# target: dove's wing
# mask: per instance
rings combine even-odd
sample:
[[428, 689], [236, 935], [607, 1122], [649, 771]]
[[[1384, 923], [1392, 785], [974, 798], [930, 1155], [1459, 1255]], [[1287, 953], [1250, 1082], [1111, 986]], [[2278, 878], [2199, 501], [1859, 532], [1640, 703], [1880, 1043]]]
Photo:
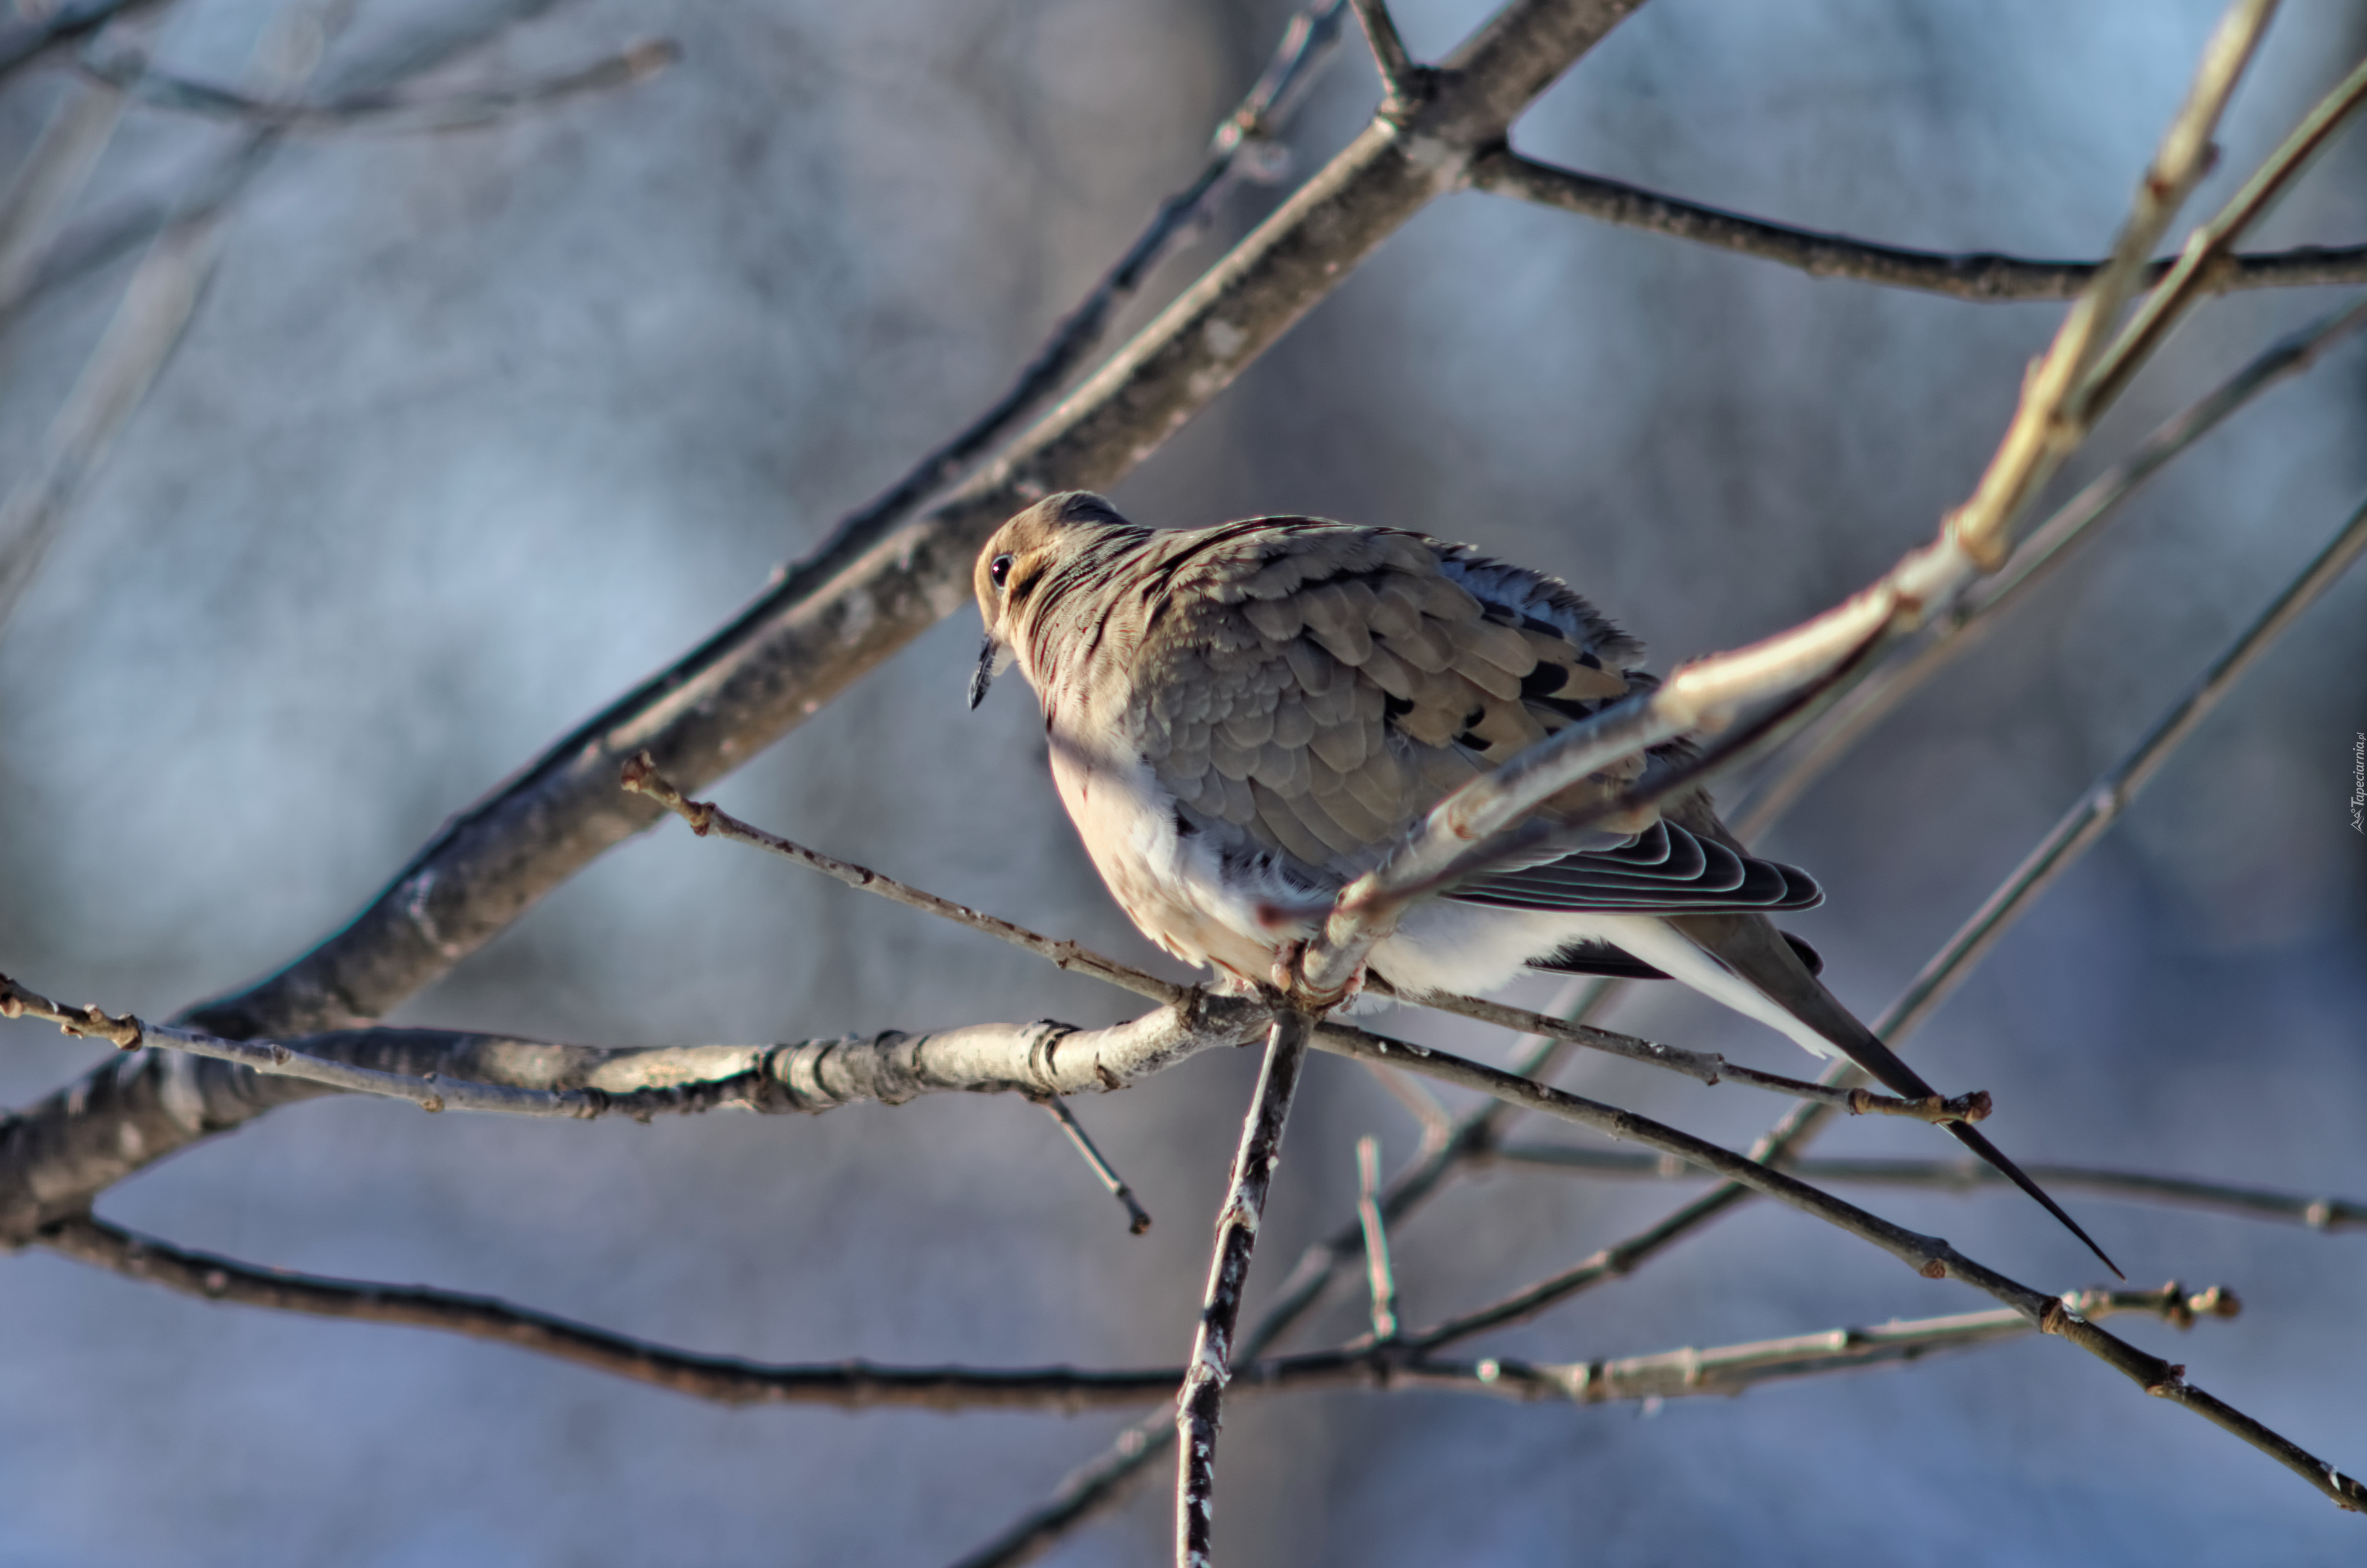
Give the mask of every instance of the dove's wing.
[[[1623, 664], [1642, 653], [1560, 584], [1416, 535], [1295, 518], [1265, 518], [1157, 538], [1130, 574], [1143, 625], [1130, 672], [1133, 728], [1145, 763], [1180, 801], [1186, 825], [1281, 851], [1332, 880], [1367, 869], [1420, 813], [1448, 791], [1632, 688]], [[1602, 876], [1670, 883], [1669, 876], [1635, 856], [1603, 866]], [[1625, 782], [1626, 775], [1576, 787], [1564, 805], [1589, 803]], [[1615, 850], [1632, 835], [1625, 825], [1586, 834], [1587, 846]], [[1735, 907], [1732, 900], [1682, 903], [1685, 909]]]

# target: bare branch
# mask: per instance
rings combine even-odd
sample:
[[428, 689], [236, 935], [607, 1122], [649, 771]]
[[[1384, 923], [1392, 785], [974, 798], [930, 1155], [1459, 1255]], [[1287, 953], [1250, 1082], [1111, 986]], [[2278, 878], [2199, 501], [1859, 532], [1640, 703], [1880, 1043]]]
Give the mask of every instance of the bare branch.
[[391, 91], [374, 91], [321, 104], [271, 101], [154, 70], [135, 54], [102, 58], [85, 51], [76, 62], [83, 74], [150, 107], [235, 121], [254, 128], [300, 133], [359, 131], [389, 134], [448, 131], [484, 126], [518, 111], [546, 107], [577, 97], [640, 83], [679, 61], [680, 50], [671, 40], [640, 40], [587, 66], [543, 79], [419, 98], [405, 98]]
[[[2191, 193], [2208, 172], [2218, 118], [2275, 10], [2275, 0], [2235, 0], [2214, 32], [2185, 102], [2173, 119], [2136, 193], [2110, 257], [2072, 307], [2051, 346], [2026, 378], [2021, 404], [1972, 495], [1943, 520], [1942, 549], [1931, 564], [1941, 591], [1960, 585], [1965, 575], [1954, 555], [1987, 573], [2003, 564], [2013, 522], [2160, 339], [2158, 331], [2112, 352], [2119, 380], [2090, 380], [2123, 307], [2140, 286], [2144, 266]], [[2207, 248], [2234, 243], [2246, 225], [2236, 222], [2212, 234]], [[2157, 319], [2164, 330], [2193, 301], [2182, 293]], [[2256, 213], [2262, 203], [2248, 184], [2244, 205]], [[2173, 285], [2166, 281], [2154, 298], [2162, 302]], [[2299, 165], [2287, 165], [2282, 176], [2289, 180]]]
[[[1908, 1100], [1799, 1080], [1728, 1062], [1721, 1054], [1689, 1051], [1554, 1017], [1510, 1005], [1449, 994], [1429, 993], [1410, 999], [1411, 1004], [1677, 1072], [1708, 1086], [1729, 1081], [1817, 1103], [1852, 1115], [1888, 1115], [1934, 1123], [1983, 1121], [1993, 1110], [1991, 1096], [1984, 1090], [1955, 1096]], [[1358, 1034], [1385, 1050], [1400, 1043], [1342, 1025], [1325, 1024]]]
[[853, 1409], [895, 1406], [946, 1410], [1008, 1408], [1070, 1411], [1139, 1404], [1172, 1392], [1181, 1369], [1103, 1373], [1068, 1368], [992, 1370], [955, 1368], [884, 1368], [859, 1362], [801, 1366], [773, 1366], [670, 1348], [485, 1297], [432, 1289], [332, 1278], [266, 1268], [140, 1236], [101, 1221], [80, 1217], [40, 1232], [37, 1243], [75, 1260], [198, 1298], [268, 1310], [433, 1330], [500, 1344], [691, 1397], [730, 1405], [817, 1403]]
[[[2046, 1187], [2135, 1201], [2216, 1210], [2251, 1219], [2283, 1221], [2327, 1233], [2367, 1228], [2367, 1203], [2090, 1166], [2030, 1164], [2024, 1171]], [[1825, 1158], [1795, 1160], [1787, 1167], [1804, 1179], [1824, 1184], [1862, 1184], [1963, 1193], [2010, 1187], [2006, 1177], [1978, 1162]], [[1562, 1170], [1592, 1176], [1658, 1180], [1693, 1178], [1706, 1174], [1670, 1157], [1545, 1143], [1501, 1142], [1473, 1157], [1486, 1162]]]
[[619, 775], [623, 790], [657, 801], [685, 821], [699, 836], [714, 835], [766, 850], [853, 887], [938, 916], [1021, 948], [1065, 970], [1086, 974], [1156, 1001], [1173, 1004], [1192, 991], [1089, 950], [1071, 941], [1055, 939], [927, 892], [863, 867], [830, 857], [755, 827], [708, 802], [689, 800], [660, 773], [646, 751], [629, 760]]
[[[2040, 260], [1990, 253], [1942, 253], [1878, 244], [1846, 236], [1779, 224], [1669, 197], [1630, 184], [1557, 167], [1501, 148], [1474, 165], [1473, 187], [1583, 216], [1787, 266], [1818, 278], [1846, 279], [1941, 294], [1976, 302], [2069, 301], [2092, 280], [2100, 262]], [[2211, 291], [2367, 283], [2367, 245], [2342, 247], [2305, 246], [2279, 252], [2238, 255], [2208, 276]], [[2148, 264], [2146, 284], [2157, 283], [2176, 263], [2166, 257]]]
[[62, 6], [44, 19], [21, 21], [0, 31], [0, 78], [42, 59], [52, 51], [94, 36], [114, 21], [157, 8], [165, 0], [96, 0], [80, 6]]
[[1401, 115], [1415, 103], [1423, 89], [1420, 69], [1410, 59], [1385, 0], [1353, 0], [1353, 9], [1372, 52], [1384, 91], [1383, 114]]
[[2191, 236], [2181, 255], [2101, 358], [2079, 394], [2079, 412], [2092, 418], [2092, 410], [2109, 405], [2196, 301], [2213, 290], [2214, 276], [2226, 268], [2235, 242], [2265, 216], [2348, 119], [2367, 100], [2367, 61], [2361, 62], [2345, 79], [2321, 99], [2221, 210]]
[[1175, 1524], [1176, 1568], [1206, 1568], [1211, 1562], [1216, 1450], [1225, 1388], [1234, 1364], [1234, 1335], [1255, 1242], [1314, 1021], [1294, 1008], [1274, 1011], [1261, 1074], [1233, 1165], [1228, 1197], [1217, 1219], [1216, 1242], [1193, 1350], [1176, 1396], [1174, 1419], [1179, 1446]]
[[[269, 1269], [139, 1235], [101, 1221], [77, 1218], [41, 1232], [39, 1244], [78, 1262], [201, 1300], [270, 1311], [425, 1329], [505, 1346], [699, 1400], [728, 1405], [823, 1404], [840, 1408], [1019, 1409], [1064, 1414], [1137, 1405], [1172, 1391], [1184, 1375], [1181, 1367], [1105, 1371], [1060, 1367], [1002, 1369], [886, 1367], [865, 1363], [767, 1365], [663, 1346], [483, 1296]], [[1447, 1362], [1382, 1346], [1260, 1361], [1236, 1370], [1232, 1392], [1281, 1392], [1355, 1387], [1379, 1391], [1443, 1390], [1523, 1399], [1567, 1398], [1584, 1403], [1679, 1394], [1735, 1393], [1766, 1381], [1913, 1360], [1938, 1351], [1971, 1347], [2031, 1332], [2018, 1312], [1995, 1312], [1830, 1332], [1768, 1342], [1585, 1363]], [[2185, 1328], [2199, 1317], [2235, 1316], [2237, 1300], [2219, 1287], [2191, 1294], [2173, 1285], [2154, 1292], [2084, 1292], [2072, 1300], [2089, 1319], [2143, 1311]], [[1681, 1374], [1689, 1362], [1701, 1369], [1690, 1380]]]
[[1119, 1203], [1128, 1217], [1130, 1233], [1139, 1235], [1151, 1228], [1153, 1219], [1099, 1150], [1059, 1096], [1036, 1096], [1036, 1102], [1048, 1111], [1104, 1186]]
[[1087, 1031], [1056, 1021], [975, 1025], [916, 1035], [895, 1031], [783, 1044], [604, 1049], [469, 1032], [397, 1028], [338, 1031], [284, 1041], [230, 1040], [89, 1008], [62, 1007], [0, 975], [0, 1017], [31, 1016], [60, 1025], [67, 1033], [108, 1040], [123, 1051], [157, 1047], [237, 1062], [260, 1074], [298, 1079], [323, 1089], [399, 1097], [431, 1110], [461, 1109], [585, 1119], [618, 1113], [640, 1119], [732, 1106], [762, 1112], [814, 1114], [855, 1103], [900, 1104], [930, 1092], [1014, 1092], [1039, 1100], [1130, 1086], [1203, 1050], [1243, 1044], [1264, 1025], [1263, 1006], [1187, 991], [1177, 1003], [1126, 1023]]
[[57, 224], [80, 198], [123, 112], [123, 96], [113, 91], [80, 89], [67, 92], [52, 110], [38, 138], [0, 196], [0, 301], [14, 298], [22, 290], [54, 236]]

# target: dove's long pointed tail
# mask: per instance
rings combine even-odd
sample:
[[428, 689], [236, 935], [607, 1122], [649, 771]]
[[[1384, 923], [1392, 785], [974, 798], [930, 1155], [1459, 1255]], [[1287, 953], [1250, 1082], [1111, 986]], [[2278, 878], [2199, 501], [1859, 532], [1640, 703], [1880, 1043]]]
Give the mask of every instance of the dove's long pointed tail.
[[[1904, 1097], [1932, 1097], [1937, 1092], [1833, 996], [1803, 963], [1770, 921], [1755, 915], [1671, 916], [1667, 922], [1839, 1049], [1885, 1087]], [[1965, 1123], [1951, 1122], [1944, 1127], [1956, 1140], [2029, 1195], [2083, 1243], [2118, 1278], [2126, 1277], [2096, 1242], [2043, 1189], [1980, 1132]]]

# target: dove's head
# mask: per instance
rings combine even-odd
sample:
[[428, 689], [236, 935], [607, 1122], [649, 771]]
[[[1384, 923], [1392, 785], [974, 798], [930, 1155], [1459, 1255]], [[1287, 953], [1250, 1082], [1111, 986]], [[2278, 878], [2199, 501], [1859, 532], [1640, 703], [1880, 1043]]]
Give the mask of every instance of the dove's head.
[[969, 706], [978, 707], [993, 678], [1012, 665], [1065, 590], [1090, 580], [1091, 570], [1081, 576], [1075, 568], [1101, 560], [1112, 544], [1135, 541], [1147, 532], [1127, 522], [1106, 500], [1087, 491], [1055, 494], [1006, 521], [982, 548], [974, 570], [974, 584], [984, 625], [984, 642], [968, 690]]

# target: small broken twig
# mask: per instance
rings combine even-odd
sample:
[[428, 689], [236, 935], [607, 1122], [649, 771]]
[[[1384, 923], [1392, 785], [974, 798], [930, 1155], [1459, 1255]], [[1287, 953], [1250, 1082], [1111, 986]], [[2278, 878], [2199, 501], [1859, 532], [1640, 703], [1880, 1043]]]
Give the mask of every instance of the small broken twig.
[[1105, 1187], [1127, 1212], [1130, 1234], [1140, 1235], [1152, 1227], [1152, 1218], [1092, 1141], [1059, 1095], [1041, 1095], [1032, 1096], [1055, 1120]]

